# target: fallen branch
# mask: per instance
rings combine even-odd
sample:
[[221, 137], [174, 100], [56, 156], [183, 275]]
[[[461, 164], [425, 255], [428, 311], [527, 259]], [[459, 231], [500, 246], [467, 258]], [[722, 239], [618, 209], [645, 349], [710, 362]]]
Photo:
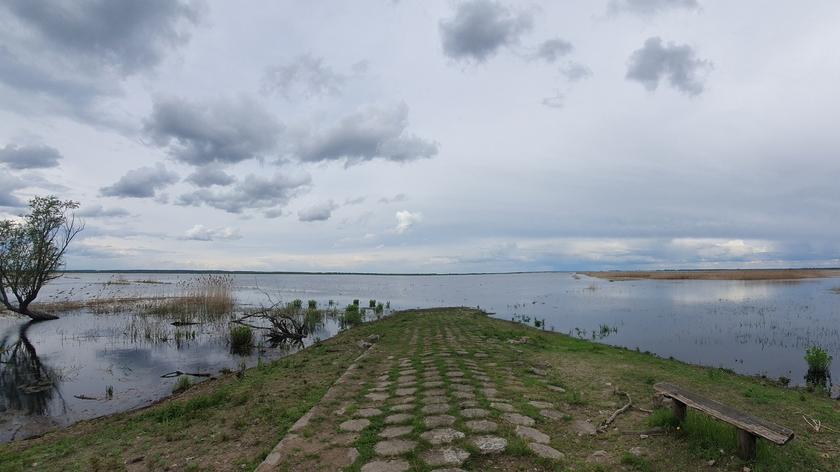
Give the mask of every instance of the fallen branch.
[[191, 373], [180, 371], [178, 370], [161, 375], [161, 378], [171, 378], [178, 377], [184, 375], [192, 376], [197, 377], [209, 377], [212, 375], [209, 373]]
[[600, 432], [605, 432], [608, 426], [621, 414], [629, 410], [632, 406], [632, 400], [629, 394], [621, 391], [616, 390], [613, 392], [617, 395], [623, 395], [627, 397], [627, 403], [623, 406], [614, 412], [606, 419], [601, 423], [597, 429]]
[[829, 431], [834, 433], [838, 433], [838, 431], [823, 425], [821, 420], [810, 417], [804, 414], [802, 416], [808, 426], [812, 428], [815, 432], [819, 433], [823, 430]]

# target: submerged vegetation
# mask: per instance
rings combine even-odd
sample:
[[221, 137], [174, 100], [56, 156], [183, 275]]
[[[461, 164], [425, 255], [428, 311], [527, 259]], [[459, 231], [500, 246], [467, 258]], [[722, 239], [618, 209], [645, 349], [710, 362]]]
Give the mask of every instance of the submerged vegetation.
[[252, 329], [250, 327], [240, 325], [231, 327], [230, 332], [230, 343], [231, 351], [235, 354], [250, 354], [254, 344], [254, 338]]
[[832, 358], [826, 350], [818, 346], [812, 346], [806, 350], [805, 359], [808, 365], [808, 370], [805, 377], [807, 387], [812, 390], [827, 392], [830, 385], [830, 369]]
[[215, 275], [209, 274], [177, 283], [176, 293], [169, 297], [151, 301], [145, 308], [146, 313], [171, 318], [174, 322], [184, 324], [205, 321], [214, 321], [233, 313], [235, 306], [235, 300], [233, 294], [233, 277], [228, 275]]

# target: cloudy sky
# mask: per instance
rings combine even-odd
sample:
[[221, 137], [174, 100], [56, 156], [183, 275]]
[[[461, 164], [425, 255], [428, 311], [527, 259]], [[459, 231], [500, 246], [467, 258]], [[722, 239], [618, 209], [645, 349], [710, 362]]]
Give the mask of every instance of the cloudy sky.
[[52, 194], [79, 201], [86, 226], [67, 260], [71, 269], [148, 268], [433, 272], [646, 268], [840, 266], [840, 28], [840, 4], [835, 1], [614, 0], [574, 1], [404, 0], [204, 2], [185, 0], [7, 0], [0, 4], [0, 215], [19, 214], [33, 195]]

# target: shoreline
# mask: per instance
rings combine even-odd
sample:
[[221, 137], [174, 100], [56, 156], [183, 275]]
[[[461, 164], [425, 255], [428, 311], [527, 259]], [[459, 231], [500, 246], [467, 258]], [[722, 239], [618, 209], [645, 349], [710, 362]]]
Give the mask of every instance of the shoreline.
[[591, 277], [614, 281], [637, 280], [727, 280], [740, 281], [799, 280], [840, 277], [840, 269], [714, 269], [680, 270], [630, 271], [587, 271], [578, 273]]
[[[683, 430], [655, 429], [652, 398], [654, 382], [671, 382], [755, 415], [795, 429], [797, 439], [786, 447], [762, 446], [755, 465], [766, 471], [799, 470], [837, 470], [840, 459], [820, 444], [819, 435], [803, 426], [799, 412], [805, 411], [832, 426], [840, 422], [836, 402], [805, 390], [782, 387], [770, 380], [692, 364], [540, 330], [511, 321], [495, 319], [468, 307], [402, 311], [379, 321], [364, 324], [277, 361], [198, 384], [186, 391], [141, 409], [85, 421], [27, 440], [0, 445], [0, 470], [29, 470], [104, 469], [253, 470], [308, 411], [319, 403], [323, 410], [300, 433], [299, 438], [321, 437], [316, 450], [306, 450], [283, 457], [286, 466], [305, 468], [311, 461], [329, 463], [350, 457], [353, 472], [377, 457], [376, 436], [387, 427], [374, 417], [361, 435], [337, 431], [358, 414], [394, 415], [394, 399], [413, 398], [408, 390], [398, 393], [394, 381], [412, 384], [404, 388], [420, 390], [416, 403], [399, 410], [415, 416], [405, 438], [418, 449], [407, 457], [415, 471], [431, 471], [420, 459], [430, 450], [422, 436], [428, 407], [422, 389], [449, 388], [449, 396], [441, 398], [450, 414], [481, 413], [500, 427], [495, 434], [507, 441], [510, 451], [489, 458], [469, 448], [474, 436], [464, 427], [468, 418], [456, 420], [455, 427], [469, 435], [458, 443], [472, 453], [464, 465], [465, 470], [487, 470], [491, 465], [502, 471], [521, 470], [522, 465], [545, 471], [550, 461], [534, 455], [504, 418], [510, 408], [534, 419], [536, 428], [551, 438], [547, 444], [565, 455], [557, 464], [586, 470], [596, 456], [609, 471], [642, 460], [650, 470], [706, 471], [709, 456], [726, 470], [740, 470], [746, 463], [732, 457], [736, 441], [725, 425], [709, 430], [701, 415], [691, 414]], [[438, 365], [482, 378], [469, 395], [446, 374], [434, 385], [423, 385], [432, 379], [414, 381], [404, 368], [427, 370]], [[376, 347], [355, 372], [345, 395], [323, 396], [368, 346], [362, 342], [374, 338]], [[618, 417], [609, 428], [592, 432], [624, 399], [615, 393], [619, 388], [633, 398], [634, 408]], [[481, 410], [464, 410], [454, 404], [472, 398]], [[628, 460], [628, 450], [641, 450], [645, 453]], [[696, 434], [712, 435], [699, 440]], [[504, 411], [496, 409], [505, 400]]]

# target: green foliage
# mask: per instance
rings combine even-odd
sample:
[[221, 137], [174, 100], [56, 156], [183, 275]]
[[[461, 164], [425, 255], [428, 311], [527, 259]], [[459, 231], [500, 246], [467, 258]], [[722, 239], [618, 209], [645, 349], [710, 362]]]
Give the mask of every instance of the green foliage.
[[664, 408], [657, 408], [648, 418], [648, 424], [653, 427], [676, 428], [680, 423], [679, 419], [675, 416], [670, 409]]
[[317, 309], [317, 301], [315, 300], [308, 300], [308, 309], [312, 310]]
[[376, 300], [374, 299], [370, 299], [369, 302], [369, 308], [375, 308], [376, 306]]
[[375, 306], [374, 311], [377, 314], [382, 314], [384, 311], [384, 305], [380, 302]]
[[29, 203], [29, 213], [22, 215], [19, 220], [0, 220], [0, 304], [8, 310], [29, 316], [35, 319], [49, 319], [55, 316], [32, 312], [27, 308], [35, 299], [44, 284], [60, 276], [59, 272], [64, 262], [64, 254], [70, 243], [84, 227], [75, 220], [73, 212], [80, 205], [73, 201], [62, 201], [54, 196], [32, 198]]
[[805, 359], [808, 364], [809, 370], [812, 370], [816, 372], [828, 372], [831, 364], [832, 358], [825, 350], [817, 346], [812, 346], [806, 350]]
[[238, 354], [249, 354], [253, 346], [253, 333], [250, 327], [244, 326], [233, 326], [230, 330], [230, 344], [232, 352]]
[[296, 299], [292, 301], [292, 307], [298, 310], [299, 310], [302, 308], [303, 304], [302, 300], [298, 299]]
[[353, 325], [360, 324], [363, 320], [363, 314], [359, 308], [358, 304], [351, 304], [346, 307], [345, 312], [342, 318], [342, 324], [351, 326]]

